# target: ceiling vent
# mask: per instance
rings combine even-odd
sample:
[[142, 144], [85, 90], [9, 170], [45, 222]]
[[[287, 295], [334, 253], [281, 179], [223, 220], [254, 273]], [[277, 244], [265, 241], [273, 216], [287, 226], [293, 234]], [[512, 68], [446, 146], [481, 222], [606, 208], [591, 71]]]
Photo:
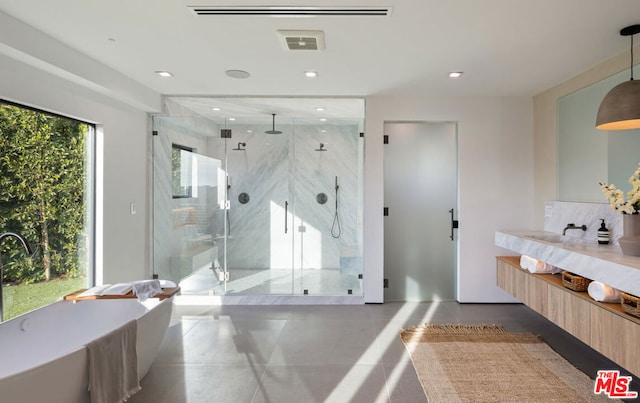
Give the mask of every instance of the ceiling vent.
[[297, 51], [298, 50], [324, 50], [325, 46], [324, 35], [323, 31], [303, 30], [278, 30], [277, 33], [285, 50]]
[[328, 16], [332, 17], [345, 16], [359, 17], [376, 16], [390, 16], [391, 12], [391, 7], [315, 7], [285, 6], [273, 7], [275, 6], [257, 6], [253, 7], [231, 6], [188, 6], [196, 15], [205, 16], [255, 16], [278, 17], [315, 17]]

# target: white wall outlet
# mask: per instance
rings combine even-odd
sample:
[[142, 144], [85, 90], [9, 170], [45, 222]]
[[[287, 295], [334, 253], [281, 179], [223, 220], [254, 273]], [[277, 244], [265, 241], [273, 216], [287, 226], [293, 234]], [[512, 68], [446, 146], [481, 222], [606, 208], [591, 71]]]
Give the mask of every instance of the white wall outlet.
[[545, 206], [545, 217], [548, 218], [552, 217], [553, 215], [553, 207], [549, 205]]
[[131, 215], [135, 215], [137, 212], [136, 207], [136, 203], [132, 202], [131, 204], [130, 202], [130, 213]]

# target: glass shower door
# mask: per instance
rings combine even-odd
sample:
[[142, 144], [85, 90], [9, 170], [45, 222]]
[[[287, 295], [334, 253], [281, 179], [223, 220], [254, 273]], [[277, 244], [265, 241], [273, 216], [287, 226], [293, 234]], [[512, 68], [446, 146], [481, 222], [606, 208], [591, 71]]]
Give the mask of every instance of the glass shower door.
[[291, 119], [277, 119], [275, 130], [283, 132], [278, 134], [264, 133], [275, 129], [271, 119], [260, 118], [252, 119], [244, 118], [241, 123], [229, 125], [233, 137], [226, 140], [228, 144], [227, 161], [229, 210], [228, 215], [229, 230], [226, 242], [226, 261], [229, 275], [225, 294], [290, 294], [294, 293], [292, 265], [294, 225], [293, 216], [294, 203], [291, 179], [291, 155], [293, 151], [292, 135], [293, 131]]
[[220, 237], [224, 230], [220, 228], [222, 206], [220, 202], [224, 194], [224, 185], [220, 180], [224, 159], [206, 155], [208, 147], [208, 138], [197, 135], [193, 128], [202, 125], [202, 119], [165, 117], [155, 116], [153, 122], [154, 127], [153, 148], [153, 191], [154, 195], [153, 218], [154, 245], [153, 252], [153, 268], [155, 277], [185, 284], [182, 293], [189, 294], [207, 293], [219, 284], [214, 271], [216, 261], [223, 244]]
[[324, 295], [362, 294], [360, 274], [362, 274], [361, 243], [361, 212], [359, 208], [362, 182], [362, 160], [363, 140], [360, 136], [359, 121], [319, 122], [315, 120], [301, 120], [296, 120], [295, 131], [294, 185], [295, 197], [294, 251], [295, 285], [297, 294]]

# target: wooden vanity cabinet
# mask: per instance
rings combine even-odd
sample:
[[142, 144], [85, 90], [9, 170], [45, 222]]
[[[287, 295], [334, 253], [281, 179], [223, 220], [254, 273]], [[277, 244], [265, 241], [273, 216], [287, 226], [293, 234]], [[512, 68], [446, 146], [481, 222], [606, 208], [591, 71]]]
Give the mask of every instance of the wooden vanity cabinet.
[[619, 303], [600, 303], [590, 298], [586, 292], [576, 292], [563, 286], [561, 274], [532, 274], [520, 267], [519, 256], [499, 256], [497, 260], [497, 285], [529, 307], [632, 373], [640, 375], [640, 319], [624, 312]]

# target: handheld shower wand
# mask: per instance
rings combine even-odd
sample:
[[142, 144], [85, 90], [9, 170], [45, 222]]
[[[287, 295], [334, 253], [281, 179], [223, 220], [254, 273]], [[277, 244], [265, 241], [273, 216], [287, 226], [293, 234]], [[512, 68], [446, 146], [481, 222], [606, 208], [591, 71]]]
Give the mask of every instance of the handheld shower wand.
[[341, 226], [338, 211], [338, 195], [339, 191], [338, 176], [335, 176], [335, 211], [334, 218], [331, 230], [331, 234], [333, 238], [340, 238], [342, 230], [341, 231]]

